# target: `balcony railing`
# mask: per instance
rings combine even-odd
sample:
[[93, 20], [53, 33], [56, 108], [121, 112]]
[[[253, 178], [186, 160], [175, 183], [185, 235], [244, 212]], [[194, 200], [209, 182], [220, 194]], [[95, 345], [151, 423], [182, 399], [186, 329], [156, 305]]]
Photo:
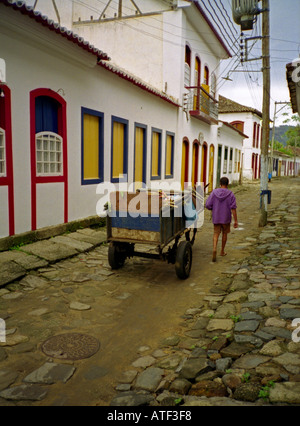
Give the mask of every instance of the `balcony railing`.
[[191, 116], [192, 116], [208, 123], [209, 124], [218, 124], [218, 101], [211, 96], [202, 86], [190, 86], [184, 88], [188, 91], [183, 95], [183, 107], [184, 111], [189, 112]]

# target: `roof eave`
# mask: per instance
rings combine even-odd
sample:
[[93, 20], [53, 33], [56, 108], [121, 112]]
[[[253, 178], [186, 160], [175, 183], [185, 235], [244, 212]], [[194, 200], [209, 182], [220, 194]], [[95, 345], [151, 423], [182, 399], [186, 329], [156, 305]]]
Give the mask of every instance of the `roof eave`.
[[241, 135], [239, 136], [241, 136], [245, 139], [249, 139], [249, 136], [248, 136], [229, 123], [225, 121], [221, 120], [218, 121], [225, 125], [229, 128], [235, 131]]
[[207, 15], [204, 11], [202, 7], [198, 2], [199, 1], [192, 0], [191, 2], [195, 5], [197, 9], [201, 14], [214, 34], [217, 39], [228, 56], [228, 58], [231, 58], [232, 57], [232, 53], [231, 53], [221, 37], [210, 20]]
[[26, 15], [33, 19], [37, 22], [47, 27], [52, 31], [53, 31], [77, 45], [86, 51], [96, 56], [101, 60], [110, 60], [110, 57], [104, 52], [98, 49], [91, 45], [81, 37], [64, 27], [62, 27], [57, 23], [52, 20], [48, 19], [48, 17], [43, 15], [39, 12], [33, 10], [33, 7], [26, 5], [25, 1], [7, 0], [0, 0], [0, 3], [4, 4], [5, 6], [10, 7], [24, 15]]
[[297, 100], [297, 90], [296, 83], [297, 82], [293, 81], [292, 75], [293, 71], [294, 73], [295, 67], [293, 63], [290, 63], [286, 65], [286, 77], [288, 85], [292, 107], [293, 113], [297, 113], [300, 114], [300, 111], [298, 107]]
[[135, 76], [115, 65], [111, 63], [104, 61], [98, 61], [98, 65], [107, 70], [115, 74], [119, 77], [129, 82], [143, 90], [156, 96], [169, 103], [177, 108], [181, 106], [177, 100], [163, 92], [162, 92], [146, 83]]

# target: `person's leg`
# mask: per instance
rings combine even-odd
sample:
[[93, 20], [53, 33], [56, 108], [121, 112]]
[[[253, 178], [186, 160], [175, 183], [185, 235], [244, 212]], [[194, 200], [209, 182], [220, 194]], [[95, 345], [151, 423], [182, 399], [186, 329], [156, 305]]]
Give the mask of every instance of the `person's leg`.
[[221, 228], [220, 225], [214, 225], [213, 245], [213, 254], [212, 261], [215, 262], [216, 262], [217, 247], [219, 235], [220, 235]]
[[222, 256], [226, 256], [228, 254], [225, 252], [225, 248], [227, 240], [227, 233], [223, 232], [222, 235], [222, 244], [221, 251], [220, 255]]
[[228, 254], [225, 252], [225, 248], [227, 241], [227, 236], [229, 232], [230, 234], [230, 224], [224, 224], [226, 225], [222, 225], [222, 244], [221, 251], [220, 255], [222, 256], [226, 256]]

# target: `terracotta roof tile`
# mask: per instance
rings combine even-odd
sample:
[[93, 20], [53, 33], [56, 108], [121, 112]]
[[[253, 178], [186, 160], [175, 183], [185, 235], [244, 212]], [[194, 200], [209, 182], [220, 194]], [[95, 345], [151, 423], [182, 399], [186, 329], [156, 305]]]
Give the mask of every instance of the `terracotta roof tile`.
[[98, 57], [98, 59], [106, 60], [110, 59], [108, 55], [104, 52], [95, 47], [78, 35], [64, 27], [61, 26], [57, 23], [47, 17], [40, 12], [34, 10], [32, 6], [28, 6], [24, 1], [8, 0], [0, 0], [0, 2], [6, 6], [11, 7], [16, 10], [17, 10], [23, 14], [27, 15], [31, 18], [45, 26], [76, 44], [85, 50], [93, 54]]
[[245, 106], [225, 97], [221, 95], [219, 97], [219, 113], [235, 113], [252, 112], [252, 113], [257, 115], [262, 118], [262, 112], [254, 108], [247, 106]]
[[171, 96], [159, 90], [137, 77], [125, 70], [114, 64], [110, 62], [102, 61], [98, 61], [98, 65], [126, 80], [130, 82], [136, 86], [156, 96], [157, 96], [171, 104], [177, 107], [180, 107], [179, 101]]

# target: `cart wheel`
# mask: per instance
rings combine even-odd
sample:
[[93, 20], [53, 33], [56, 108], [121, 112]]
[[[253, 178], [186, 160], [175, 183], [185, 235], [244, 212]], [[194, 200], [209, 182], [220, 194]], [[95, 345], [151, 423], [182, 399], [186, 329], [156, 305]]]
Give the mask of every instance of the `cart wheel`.
[[112, 269], [117, 269], [122, 268], [125, 262], [126, 256], [124, 253], [122, 253], [119, 246], [115, 244], [111, 243], [108, 250], [108, 262]]
[[192, 246], [190, 242], [188, 241], [182, 241], [179, 245], [177, 251], [176, 258], [175, 269], [177, 276], [181, 279], [185, 279], [189, 277], [192, 264]]

